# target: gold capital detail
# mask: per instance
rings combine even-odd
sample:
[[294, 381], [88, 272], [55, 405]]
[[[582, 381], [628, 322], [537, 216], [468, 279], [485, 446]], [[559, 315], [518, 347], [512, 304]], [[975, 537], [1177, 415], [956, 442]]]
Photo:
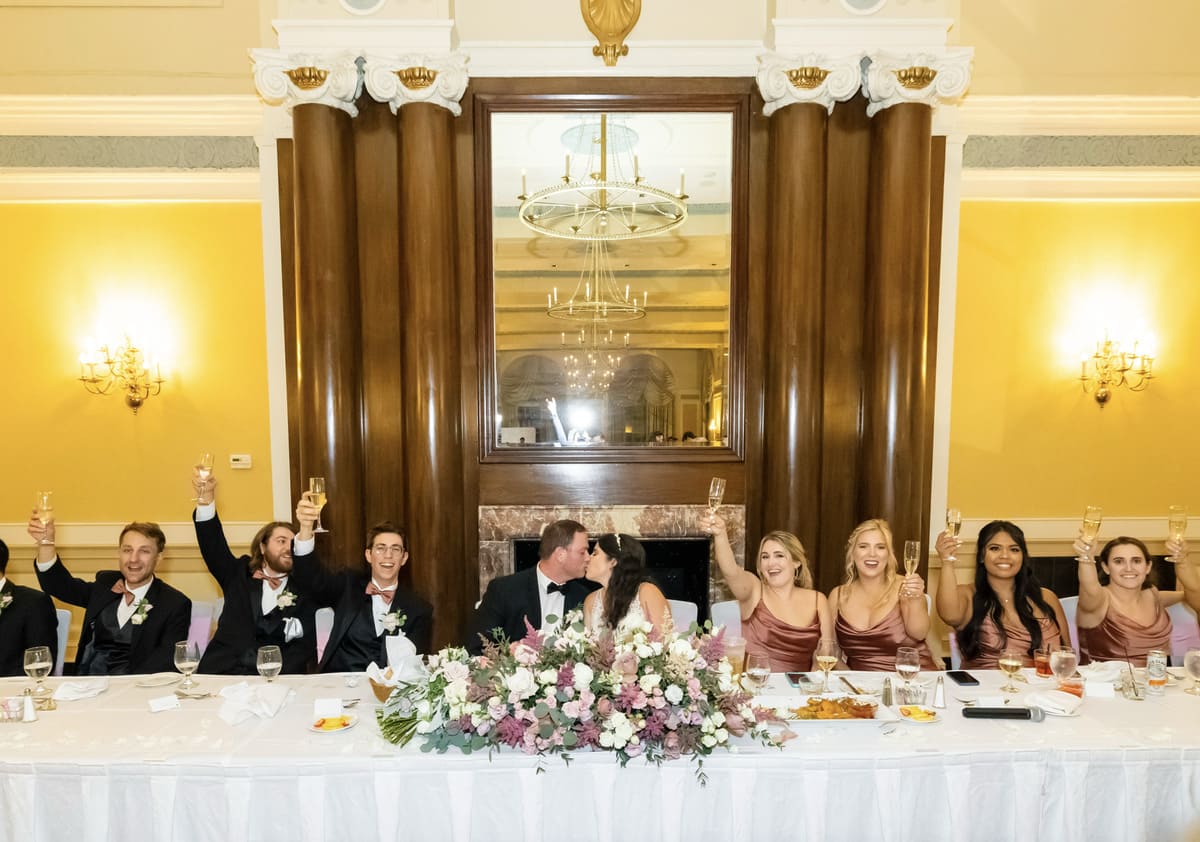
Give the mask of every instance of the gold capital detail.
[[628, 55], [629, 47], [624, 42], [638, 21], [641, 11], [641, 0], [579, 0], [585, 24], [600, 43], [592, 48], [592, 55], [602, 57], [606, 66], [615, 66], [619, 57]]
[[328, 77], [330, 71], [312, 66], [292, 68], [285, 73], [295, 86], [303, 90], [311, 90], [321, 87]]
[[910, 90], [921, 90], [933, 82], [939, 72], [929, 67], [919, 66], [908, 67], [894, 71], [898, 80], [903, 87]]
[[424, 89], [433, 84], [438, 75], [438, 71], [423, 67], [412, 67], [396, 70], [395, 72], [400, 82], [407, 88], [411, 90]]
[[829, 75], [830, 71], [814, 66], [807, 66], [786, 71], [786, 76], [794, 87], [807, 90], [811, 90], [820, 86]]

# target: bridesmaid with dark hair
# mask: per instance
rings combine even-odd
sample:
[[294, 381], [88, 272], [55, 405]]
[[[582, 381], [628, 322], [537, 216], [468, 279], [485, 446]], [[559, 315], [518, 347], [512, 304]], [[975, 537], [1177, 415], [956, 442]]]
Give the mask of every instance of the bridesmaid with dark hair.
[[985, 525], [977, 538], [974, 584], [958, 584], [953, 558], [958, 541], [945, 532], [938, 534], [936, 549], [942, 562], [936, 597], [937, 611], [945, 623], [956, 631], [957, 644], [963, 657], [963, 669], [997, 669], [1000, 655], [1007, 649], [1020, 652], [1026, 666], [1033, 666], [1033, 651], [1043, 647], [1055, 648], [1064, 645], [1064, 632], [1068, 627], [1059, 600], [1053, 592], [1041, 586], [1027, 561], [1028, 553], [1023, 531], [1011, 522], [996, 520]]

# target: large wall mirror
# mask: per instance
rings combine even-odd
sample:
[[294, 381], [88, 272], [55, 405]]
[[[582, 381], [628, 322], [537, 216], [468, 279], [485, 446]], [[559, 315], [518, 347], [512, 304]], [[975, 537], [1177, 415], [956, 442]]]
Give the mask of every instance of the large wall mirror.
[[727, 102], [723, 107], [674, 110], [624, 97], [608, 104], [591, 97], [585, 105], [556, 101], [557, 108], [487, 107], [479, 117], [490, 154], [481, 169], [491, 194], [483, 202], [491, 241], [483, 298], [490, 304], [492, 349], [484, 453], [505, 459], [699, 458], [730, 454], [740, 447], [740, 386], [736, 382], [737, 287], [743, 272], [737, 220], [742, 205], [746, 110]]

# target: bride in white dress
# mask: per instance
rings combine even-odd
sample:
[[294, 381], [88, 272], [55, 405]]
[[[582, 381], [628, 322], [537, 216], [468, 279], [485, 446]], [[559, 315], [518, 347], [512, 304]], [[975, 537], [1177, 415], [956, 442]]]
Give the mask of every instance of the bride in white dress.
[[599, 583], [602, 587], [586, 596], [583, 607], [587, 629], [594, 632], [613, 628], [618, 638], [627, 634], [631, 628], [649, 620], [660, 634], [673, 629], [669, 605], [659, 588], [651, 582], [646, 569], [644, 548], [638, 540], [626, 534], [606, 534], [599, 538], [589, 559], [585, 575], [589, 579]]

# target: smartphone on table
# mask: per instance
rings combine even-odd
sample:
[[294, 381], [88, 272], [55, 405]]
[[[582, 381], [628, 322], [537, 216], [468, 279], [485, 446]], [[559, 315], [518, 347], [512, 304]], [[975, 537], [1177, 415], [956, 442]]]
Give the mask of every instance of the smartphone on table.
[[788, 672], [784, 675], [789, 685], [800, 690], [805, 693], [812, 694], [818, 693], [821, 687], [819, 683], [813, 680], [806, 674], [802, 672]]
[[964, 686], [978, 686], [981, 682], [968, 672], [963, 670], [950, 670], [945, 673], [952, 680], [959, 685]]

